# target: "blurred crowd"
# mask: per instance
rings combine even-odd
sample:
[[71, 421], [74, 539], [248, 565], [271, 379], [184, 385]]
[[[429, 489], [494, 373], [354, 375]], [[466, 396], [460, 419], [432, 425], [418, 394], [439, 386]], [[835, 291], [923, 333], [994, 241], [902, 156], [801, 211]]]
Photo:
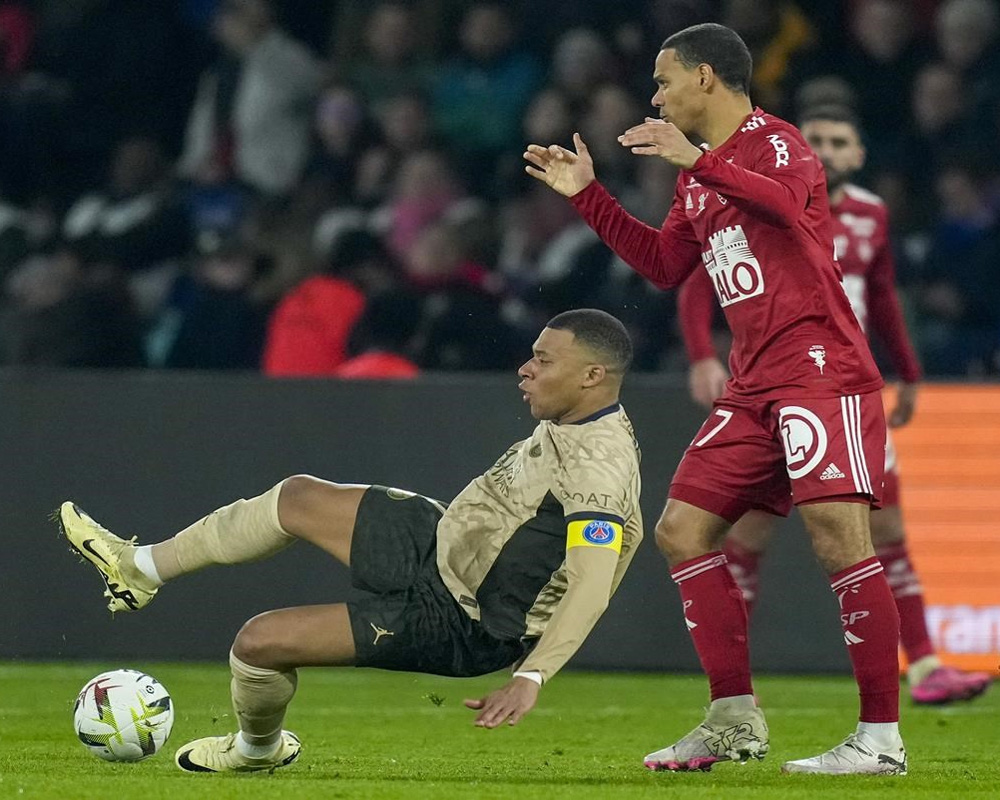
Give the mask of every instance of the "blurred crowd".
[[912, 332], [928, 375], [995, 376], [1000, 370], [1000, 9], [997, 0], [594, 0], [315, 0], [0, 0], [0, 365], [257, 369], [271, 375], [411, 376], [422, 370], [507, 370], [519, 365], [541, 323], [572, 305], [601, 307], [623, 318], [635, 337], [638, 370], [681, 370], [686, 366], [676, 327], [674, 295], [650, 288], [610, 253], [561, 197], [524, 175], [521, 154], [527, 142], [569, 144], [575, 130], [588, 142], [600, 178], [633, 214], [658, 228], [670, 203], [676, 174], [663, 160], [631, 156], [615, 138], [650, 112], [652, 59], [667, 35], [696, 22], [719, 21], [739, 31], [754, 53], [754, 104], [793, 120], [812, 103], [849, 103], [864, 122], [868, 162], [861, 182], [886, 199], [893, 223], [899, 281]]

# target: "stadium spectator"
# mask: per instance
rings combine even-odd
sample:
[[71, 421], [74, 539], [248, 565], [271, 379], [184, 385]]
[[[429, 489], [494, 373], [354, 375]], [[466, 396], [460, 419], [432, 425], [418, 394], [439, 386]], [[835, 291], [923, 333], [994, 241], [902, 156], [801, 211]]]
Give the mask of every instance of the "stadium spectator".
[[252, 297], [251, 290], [258, 271], [260, 258], [250, 246], [235, 236], [221, 237], [203, 237], [202, 253], [195, 263], [192, 275], [179, 281], [173, 292], [175, 300], [162, 314], [156, 344], [162, 352], [160, 364], [168, 368], [224, 370], [229, 369], [259, 369], [264, 335], [265, 311]]
[[465, 170], [462, 175], [478, 193], [490, 196], [494, 190], [492, 165], [505, 150], [518, 147], [521, 119], [528, 102], [540, 83], [541, 71], [533, 57], [519, 48], [510, 11], [505, 3], [477, 0], [463, 15], [459, 31], [460, 52], [458, 56], [442, 65], [437, 73], [433, 88], [433, 105], [436, 127], [450, 146], [463, 153]]
[[808, 19], [795, 3], [778, 0], [725, 0], [719, 22], [735, 30], [747, 44], [754, 62], [751, 92], [757, 105], [777, 112], [787, 108], [785, 80], [790, 64], [797, 54], [812, 49], [816, 43], [816, 33]]
[[563, 91], [555, 87], [546, 87], [537, 93], [529, 104], [522, 121], [523, 132], [528, 141], [569, 141], [573, 131], [573, 117], [569, 99]]
[[294, 213], [308, 219], [314, 219], [321, 212], [334, 207], [353, 205], [356, 201], [359, 164], [376, 141], [375, 127], [364, 105], [353, 89], [333, 83], [324, 89], [316, 106], [312, 150], [301, 181], [295, 190]]
[[617, 77], [612, 53], [603, 38], [593, 30], [582, 28], [567, 30], [559, 38], [554, 47], [551, 58], [549, 77], [550, 85], [562, 92], [569, 100], [573, 109], [577, 110], [587, 102], [594, 86], [613, 80]]
[[450, 505], [405, 491], [353, 484], [335, 484], [304, 475], [289, 477], [264, 494], [220, 508], [166, 541], [142, 548], [111, 534], [69, 501], [60, 508], [60, 527], [74, 548], [105, 576], [113, 610], [132, 611], [146, 606], [165, 582], [208, 565], [240, 563], [271, 556], [301, 538], [350, 567], [353, 585], [367, 594], [344, 603], [283, 609], [256, 616], [241, 628], [230, 653], [233, 704], [240, 731], [184, 744], [174, 761], [185, 772], [220, 772], [278, 768], [292, 763], [301, 751], [298, 737], [282, 728], [286, 708], [295, 693], [298, 667], [354, 665], [456, 676], [482, 675], [514, 664], [515, 674], [502, 688], [465, 704], [477, 712], [474, 724], [487, 728], [516, 723], [535, 706], [540, 689], [575, 653], [608, 605], [641, 541], [639, 453], [630, 421], [619, 402], [619, 391], [632, 351], [622, 323], [599, 310], [569, 311], [550, 320], [535, 342], [532, 357], [518, 370], [520, 390], [538, 424], [530, 438], [510, 446], [487, 472], [473, 480]]
[[138, 367], [142, 365], [140, 329], [120, 272], [97, 265], [87, 265], [77, 250], [64, 245], [58, 245], [50, 250], [32, 255], [7, 275], [4, 286], [4, 297], [0, 309], [0, 364], [61, 367], [110, 368]]
[[428, 64], [421, 60], [418, 48], [421, 20], [413, 7], [405, 2], [392, 1], [376, 3], [364, 25], [363, 40], [364, 52], [354, 59], [344, 71], [346, 80], [356, 89], [369, 107], [377, 114], [400, 93], [424, 93], [430, 86], [432, 74]]
[[369, 299], [364, 312], [356, 324], [351, 336], [351, 348], [356, 354], [335, 369], [333, 374], [337, 377], [347, 379], [407, 379], [415, 377], [420, 373], [420, 368], [412, 359], [415, 338], [422, 319], [422, 309], [420, 301], [412, 292], [404, 290], [390, 290], [375, 295]]
[[960, 73], [942, 62], [931, 62], [920, 69], [913, 81], [911, 99], [911, 124], [898, 127], [891, 153], [885, 160], [885, 169], [901, 171], [911, 194], [908, 204], [910, 211], [925, 229], [940, 211], [935, 194], [936, 178], [942, 167], [964, 152], [990, 152], [989, 134], [972, 116], [967, 89]]
[[360, 156], [356, 169], [355, 202], [364, 207], [372, 209], [389, 201], [394, 179], [409, 156], [425, 151], [440, 150], [440, 143], [434, 133], [429, 99], [425, 95], [414, 92], [403, 92], [392, 96], [377, 112], [376, 119], [379, 141]]
[[398, 172], [394, 177], [391, 195], [380, 215], [386, 228], [385, 239], [396, 258], [405, 259], [423, 230], [443, 217], [465, 194], [459, 179], [444, 153], [438, 150], [422, 150], [410, 154], [403, 159]]
[[[769, 746], [767, 725], [754, 697], [750, 673], [746, 609], [720, 548], [728, 528], [750, 508], [765, 508], [784, 516], [797, 504], [837, 599], [862, 704], [858, 728], [843, 743], [817, 756], [784, 763], [785, 772], [905, 774], [907, 757], [898, 730], [898, 661], [899, 619], [888, 583], [870, 542], [869, 508], [879, 504], [886, 428], [879, 390], [883, 383], [842, 287], [829, 242], [830, 215], [822, 166], [794, 127], [750, 104], [751, 58], [736, 32], [719, 25], [698, 25], [667, 38], [655, 60], [653, 105], [659, 116], [627, 130], [618, 141], [635, 154], [664, 158], [681, 169], [674, 200], [662, 229], [649, 227], [624, 211], [595, 178], [593, 161], [582, 138], [574, 136], [575, 152], [558, 146], [528, 145], [526, 171], [568, 198], [588, 223], [635, 270], [663, 289], [680, 285], [696, 268], [708, 269], [733, 332], [732, 381], [679, 463], [655, 534], [680, 591], [688, 627], [710, 683], [712, 702], [705, 722], [675, 743], [646, 757], [649, 768], [675, 770], [710, 768], [714, 762], [764, 757]], [[820, 480], [829, 457], [850, 471], [837, 480]]]
[[23, 73], [28, 66], [35, 35], [35, 23], [27, 3], [14, 0], [4, 0], [0, 5], [0, 84], [5, 84]]
[[945, 63], [961, 73], [969, 95], [968, 104], [977, 112], [982, 111], [987, 104], [1000, 98], [1000, 18], [1000, 10], [994, 0], [946, 0], [939, 8], [934, 21], [935, 39], [938, 51]]
[[405, 262], [405, 272], [410, 285], [423, 297], [423, 320], [418, 341], [418, 361], [423, 368], [442, 370], [501, 370], [516, 365], [520, 345], [525, 344], [518, 332], [504, 317], [504, 287], [500, 277], [473, 259], [457, 225], [448, 221], [440, 221], [426, 228], [414, 244]]
[[222, 0], [214, 18], [213, 33], [224, 50], [214, 65], [202, 75], [195, 104], [189, 116], [184, 149], [179, 166], [181, 175], [202, 181], [204, 174], [232, 176], [264, 195], [286, 195], [295, 185], [308, 156], [311, 107], [320, 88], [320, 66], [308, 50], [276, 26], [270, 0]]
[[997, 370], [996, 356], [1000, 342], [1000, 268], [1000, 220], [996, 209], [989, 204], [986, 189], [990, 175], [982, 175], [980, 163], [958, 163], [945, 167], [938, 175], [935, 188], [941, 207], [941, 218], [934, 229], [916, 298], [922, 322], [921, 348], [925, 359], [937, 375], [981, 375]]
[[185, 253], [191, 244], [187, 217], [179, 206], [168, 179], [166, 159], [159, 145], [150, 138], [129, 138], [116, 147], [108, 172], [106, 187], [78, 198], [69, 209], [62, 221], [62, 235], [90, 261], [112, 264], [128, 273], [138, 272]]
[[616, 137], [619, 132], [628, 127], [642, 115], [636, 102], [621, 86], [611, 83], [591, 88], [589, 102], [581, 117], [579, 125], [581, 134], [595, 143], [593, 154], [596, 161], [601, 164], [604, 181], [609, 188], [619, 194], [634, 184], [635, 160], [617, 144]]
[[347, 229], [340, 233], [333, 245], [323, 272], [305, 279], [282, 298], [272, 313], [268, 323], [262, 365], [264, 373], [273, 377], [316, 376], [329, 375], [348, 358], [349, 334], [365, 309], [366, 293], [382, 288], [391, 281], [393, 269], [381, 244], [375, 236], [362, 229]]
[[[833, 222], [833, 240], [848, 297], [862, 327], [883, 342], [901, 382], [888, 420], [889, 428], [906, 426], [914, 413], [921, 370], [908, 336], [894, 285], [894, 265], [885, 207], [878, 197], [850, 182], [863, 165], [864, 153], [859, 126], [851, 110], [828, 105], [807, 111], [800, 119], [801, 133], [824, 164]], [[934, 649], [927, 626], [923, 590], [908, 551], [900, 504], [900, 479], [891, 440], [886, 449], [882, 508], [871, 512], [872, 543], [890, 583], [900, 617], [901, 643], [908, 661], [908, 680], [915, 703], [938, 704], [968, 699], [984, 692], [992, 679], [986, 673], [969, 673], [943, 666]], [[680, 294], [679, 313], [690, 361], [689, 380], [693, 399], [710, 408], [723, 392], [727, 374], [712, 341], [711, 322], [716, 299], [707, 273], [695, 272], [686, 282]], [[776, 517], [753, 509], [736, 522], [728, 534], [724, 548], [730, 570], [740, 588], [749, 614], [755, 605], [759, 581], [760, 562], [773, 535]], [[831, 477], [841, 470], [828, 470]]]
[[[831, 53], [828, 48], [802, 54], [790, 68], [790, 88], [819, 75], [834, 73], [844, 78], [858, 95], [856, 110], [869, 131], [895, 131], [908, 116], [909, 88], [918, 70], [929, 58], [930, 48], [918, 35], [913, 4], [907, 0], [858, 0], [850, 9], [849, 25], [851, 37], [844, 51]], [[873, 162], [882, 162], [880, 137], [869, 144]], [[806, 108], [800, 107], [796, 110], [800, 113]]]

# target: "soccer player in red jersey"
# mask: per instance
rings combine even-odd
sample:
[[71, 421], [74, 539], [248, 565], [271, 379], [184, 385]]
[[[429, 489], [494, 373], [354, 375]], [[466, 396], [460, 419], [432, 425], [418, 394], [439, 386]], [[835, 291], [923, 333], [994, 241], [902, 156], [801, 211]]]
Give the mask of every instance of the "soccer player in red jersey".
[[[879, 197], [849, 181], [864, 165], [865, 153], [856, 117], [851, 110], [836, 106], [820, 106], [805, 113], [800, 121], [802, 135], [824, 164], [833, 222], [833, 240], [847, 295], [863, 329], [873, 332], [883, 342], [901, 382], [888, 420], [889, 428], [906, 425], [913, 415], [921, 369], [906, 331], [894, 283], [894, 267], [886, 208]], [[871, 531], [876, 553], [888, 577], [900, 617], [901, 642], [909, 663], [908, 678], [913, 701], [923, 704], [940, 704], [977, 697], [989, 687], [991, 675], [981, 672], [966, 673], [941, 664], [928, 633], [922, 587], [908, 553], [899, 500], [900, 488], [895, 452], [889, 440], [886, 450], [881, 509], [871, 513]], [[716, 297], [706, 273], [695, 272], [681, 288], [678, 307], [682, 334], [691, 363], [689, 382], [694, 400], [709, 406], [723, 393], [727, 371], [717, 356], [711, 335], [711, 321]], [[730, 569], [742, 592], [749, 614], [757, 596], [760, 559], [772, 536], [776, 519], [764, 511], [750, 510], [731, 528], [723, 548]], [[837, 481], [842, 471], [832, 461], [821, 478]]]
[[[752, 58], [737, 33], [716, 23], [683, 29], [666, 40], [655, 60], [653, 105], [660, 113], [620, 135], [619, 143], [639, 155], [663, 158], [680, 169], [673, 202], [661, 230], [649, 227], [625, 212], [596, 179], [588, 148], [577, 133], [572, 150], [556, 145], [528, 145], [526, 172], [567, 197], [581, 215], [626, 263], [660, 288], [677, 287], [696, 269], [706, 269], [733, 334], [730, 381], [682, 458], [671, 483], [667, 505], [656, 526], [656, 539], [680, 591], [688, 629], [710, 684], [712, 702], [705, 721], [674, 744], [645, 756], [650, 769], [709, 769], [715, 762], [763, 757], [769, 747], [766, 722], [754, 696], [750, 674], [746, 607], [720, 548], [729, 527], [751, 508], [786, 516], [797, 505], [840, 605], [842, 624], [860, 694], [860, 723], [844, 742], [819, 755], [784, 763], [785, 772], [905, 774], [906, 754], [899, 732], [898, 615], [887, 579], [871, 545], [869, 509], [880, 502], [886, 426], [880, 396], [882, 380], [840, 282], [840, 270], [835, 263], [825, 178], [821, 163], [793, 125], [753, 107], [748, 96]], [[843, 479], [820, 480], [830, 461], [843, 466]]]

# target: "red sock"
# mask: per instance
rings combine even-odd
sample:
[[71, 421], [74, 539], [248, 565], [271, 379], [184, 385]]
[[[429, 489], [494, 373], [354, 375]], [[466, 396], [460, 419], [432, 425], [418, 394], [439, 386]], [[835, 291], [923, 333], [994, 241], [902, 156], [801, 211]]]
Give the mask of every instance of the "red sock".
[[906, 543], [902, 542], [877, 549], [877, 555], [883, 567], [899, 613], [901, 642], [908, 661], [912, 663], [935, 652], [928, 631], [922, 587], [911, 563]]
[[759, 568], [760, 554], [747, 549], [727, 538], [723, 547], [723, 552], [727, 559], [728, 567], [738, 587], [741, 591], [748, 619], [751, 616], [758, 592], [759, 580]]
[[839, 601], [844, 635], [860, 694], [860, 722], [897, 722], [899, 718], [899, 665], [898, 660], [899, 616], [881, 564], [876, 557], [870, 557], [831, 576], [831, 586]]
[[726, 557], [717, 551], [681, 563], [671, 570], [671, 576], [677, 584], [682, 598], [686, 623], [704, 671], [709, 679], [712, 700], [732, 696], [753, 694], [750, 671], [746, 612], [740, 591], [726, 566]]

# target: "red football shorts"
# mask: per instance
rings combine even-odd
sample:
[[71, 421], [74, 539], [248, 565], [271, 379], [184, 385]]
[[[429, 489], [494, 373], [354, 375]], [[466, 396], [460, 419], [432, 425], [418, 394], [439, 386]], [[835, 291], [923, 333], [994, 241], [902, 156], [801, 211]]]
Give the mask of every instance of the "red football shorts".
[[757, 509], [786, 517], [793, 505], [825, 501], [865, 502], [877, 509], [881, 504], [886, 443], [886, 426], [880, 392], [829, 398], [768, 400], [757, 404], [736, 404], [724, 396], [720, 399], [684, 454], [671, 483], [669, 497], [686, 502], [734, 522], [748, 510]]
[[900, 478], [898, 469], [896, 453], [891, 436], [887, 430], [885, 463], [884, 470], [883, 489], [880, 500], [880, 505], [884, 508], [900, 506]]

